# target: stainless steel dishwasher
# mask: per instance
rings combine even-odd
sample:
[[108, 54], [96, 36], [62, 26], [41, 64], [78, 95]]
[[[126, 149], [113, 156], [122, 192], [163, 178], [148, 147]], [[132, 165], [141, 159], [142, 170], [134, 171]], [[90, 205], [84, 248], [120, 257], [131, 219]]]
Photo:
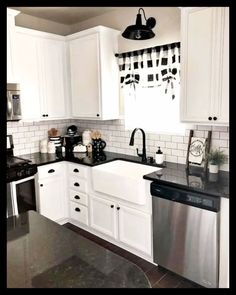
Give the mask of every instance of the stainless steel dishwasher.
[[219, 266], [219, 220], [220, 198], [209, 195], [158, 184], [154, 182], [151, 185], [151, 189], [153, 208], [153, 244], [154, 262], [192, 281], [209, 288], [218, 288]]

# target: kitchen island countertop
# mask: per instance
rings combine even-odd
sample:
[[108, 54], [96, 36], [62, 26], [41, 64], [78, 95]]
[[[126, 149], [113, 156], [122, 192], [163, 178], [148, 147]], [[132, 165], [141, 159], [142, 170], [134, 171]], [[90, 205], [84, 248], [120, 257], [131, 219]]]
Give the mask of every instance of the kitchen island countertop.
[[7, 219], [7, 287], [10, 288], [150, 288], [149, 282], [143, 271], [133, 263], [125, 259], [87, 239], [33, 211], [29, 211]]

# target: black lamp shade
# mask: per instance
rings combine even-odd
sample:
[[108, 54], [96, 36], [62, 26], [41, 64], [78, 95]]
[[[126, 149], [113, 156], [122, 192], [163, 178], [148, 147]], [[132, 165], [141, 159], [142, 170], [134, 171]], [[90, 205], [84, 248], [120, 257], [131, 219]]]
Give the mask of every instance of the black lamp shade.
[[[156, 35], [154, 33], [151, 29], [150, 26], [146, 25], [142, 25], [141, 14], [137, 14], [136, 23], [137, 24], [128, 26], [122, 34], [123, 37], [127, 39], [138, 40], [144, 40], [152, 38]], [[153, 28], [155, 25], [154, 23], [154, 25]]]
[[154, 32], [150, 29], [143, 25], [139, 27], [138, 27], [135, 25], [130, 25], [132, 26], [128, 26], [122, 34], [123, 37], [128, 39], [137, 40], [144, 40], [152, 38], [155, 36]]

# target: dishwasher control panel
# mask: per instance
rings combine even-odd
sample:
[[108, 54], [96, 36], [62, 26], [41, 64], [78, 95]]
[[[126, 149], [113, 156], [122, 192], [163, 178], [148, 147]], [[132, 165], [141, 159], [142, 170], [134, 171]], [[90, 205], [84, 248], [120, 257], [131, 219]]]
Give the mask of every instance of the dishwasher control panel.
[[158, 197], [178, 202], [192, 206], [201, 208], [216, 212], [220, 211], [220, 197], [216, 197], [206, 194], [196, 192], [192, 192], [188, 190], [182, 189], [177, 188], [152, 182], [151, 185], [151, 195], [154, 197]]

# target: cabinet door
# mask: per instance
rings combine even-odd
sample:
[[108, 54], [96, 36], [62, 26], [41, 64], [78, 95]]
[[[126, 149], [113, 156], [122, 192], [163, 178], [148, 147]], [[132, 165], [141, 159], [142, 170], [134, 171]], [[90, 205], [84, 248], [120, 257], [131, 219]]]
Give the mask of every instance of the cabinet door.
[[13, 59], [12, 42], [13, 26], [14, 25], [12, 20], [12, 16], [7, 16], [7, 83], [11, 83], [14, 81], [13, 66]]
[[211, 114], [211, 82], [212, 68], [211, 64], [212, 50], [213, 43], [212, 42], [212, 32], [213, 12], [213, 8], [196, 8], [198, 9], [186, 10], [184, 8], [181, 16], [182, 43], [181, 54], [181, 71], [182, 75], [181, 82], [181, 98], [183, 101], [183, 112], [182, 116], [183, 121], [202, 122], [206, 122]]
[[223, 45], [223, 49], [221, 53], [222, 60], [222, 64], [220, 70], [222, 74], [222, 78], [220, 82], [221, 87], [220, 88], [220, 96], [219, 103], [216, 110], [217, 122], [224, 123], [229, 123], [229, 8], [222, 8], [223, 12], [224, 22], [223, 35], [220, 41]]
[[127, 245], [145, 253], [151, 256], [151, 215], [123, 206], [120, 206], [120, 209], [118, 211], [118, 216], [119, 240], [123, 243]]
[[72, 102], [72, 114], [74, 117], [89, 118], [96, 118], [100, 116], [100, 82], [99, 78], [100, 74], [99, 69], [99, 38], [97, 33], [82, 37], [75, 40], [70, 41], [70, 58], [71, 80]]
[[98, 231], [111, 237], [116, 238], [116, 217], [117, 211], [114, 203], [96, 196], [91, 196], [90, 201], [90, 218], [91, 222], [90, 223], [91, 227]]
[[[223, 34], [224, 8], [214, 7], [182, 9], [181, 20], [181, 36], [182, 40], [181, 47], [181, 120], [185, 122], [206, 123], [212, 124], [225, 123], [225, 120], [221, 116], [221, 107], [224, 107], [221, 102], [222, 96], [221, 87], [222, 79], [228, 80], [227, 73], [223, 78], [222, 69]], [[227, 72], [227, 61], [225, 61], [225, 71]], [[227, 36], [224, 42], [228, 43]], [[226, 101], [226, 109], [229, 103]], [[230, 100], [228, 97], [224, 100]], [[228, 84], [224, 82], [222, 84]]]
[[36, 37], [28, 35], [17, 29], [16, 36], [16, 74], [19, 79], [20, 86], [21, 92], [21, 96], [22, 118], [25, 119], [31, 119], [40, 118], [41, 111], [40, 98], [42, 87], [40, 87], [38, 71], [39, 66], [38, 59], [37, 42], [38, 42]]
[[61, 176], [53, 176], [39, 180], [39, 212], [46, 217], [54, 221], [57, 221], [66, 217], [66, 208], [68, 200], [67, 199], [65, 187], [65, 178]]
[[39, 47], [40, 73], [39, 71], [41, 89], [42, 95], [41, 101], [43, 113], [47, 115], [46, 119], [51, 118], [60, 118], [65, 117], [65, 99], [64, 78], [64, 74], [65, 70], [64, 66], [65, 50], [65, 43], [62, 41], [47, 39], [40, 38], [39, 43]]
[[18, 83], [17, 77], [15, 71], [15, 24], [15, 16], [20, 12], [11, 9], [7, 9], [7, 83]]

